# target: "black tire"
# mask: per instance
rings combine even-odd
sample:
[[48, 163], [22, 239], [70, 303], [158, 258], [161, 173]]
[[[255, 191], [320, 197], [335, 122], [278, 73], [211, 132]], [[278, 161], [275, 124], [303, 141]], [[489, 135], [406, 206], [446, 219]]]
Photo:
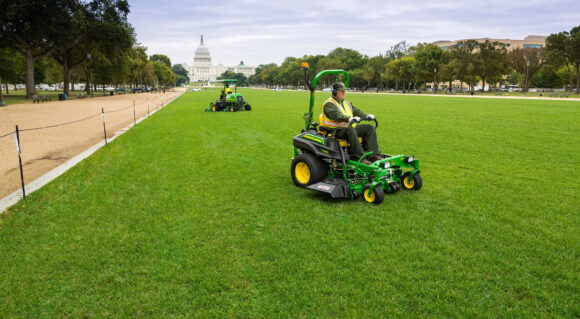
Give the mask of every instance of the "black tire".
[[409, 181], [408, 178], [410, 176], [410, 172], [407, 172], [403, 174], [401, 183], [403, 187], [403, 189], [410, 190], [417, 190], [421, 189], [422, 185], [422, 179], [419, 173], [414, 174], [413, 179], [412, 181]]
[[370, 185], [368, 185], [363, 188], [363, 192], [362, 196], [364, 201], [368, 203], [372, 203], [378, 205], [382, 203], [384, 199], [384, 191], [381, 186], [378, 185], [374, 187], [372, 194], [369, 194]]
[[251, 109], [251, 105], [250, 104], [246, 104], [244, 108], [245, 108], [246, 111], [250, 111]]
[[328, 176], [328, 168], [326, 163], [309, 153], [302, 153], [294, 158], [291, 165], [291, 174], [294, 184], [299, 187], [303, 187], [320, 182]]

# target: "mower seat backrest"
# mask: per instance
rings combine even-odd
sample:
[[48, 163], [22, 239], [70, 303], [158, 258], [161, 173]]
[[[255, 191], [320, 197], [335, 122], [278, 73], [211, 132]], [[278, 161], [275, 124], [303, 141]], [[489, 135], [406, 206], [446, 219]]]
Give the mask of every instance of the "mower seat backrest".
[[[332, 129], [329, 129], [325, 127], [321, 126], [320, 125], [319, 129], [321, 133], [324, 137], [333, 137], [331, 134]], [[347, 141], [345, 139], [341, 139], [334, 137], [334, 139], [338, 140], [341, 147], [347, 147], [348, 145]], [[359, 142], [362, 143], [362, 139], [363, 138], [359, 137]]]

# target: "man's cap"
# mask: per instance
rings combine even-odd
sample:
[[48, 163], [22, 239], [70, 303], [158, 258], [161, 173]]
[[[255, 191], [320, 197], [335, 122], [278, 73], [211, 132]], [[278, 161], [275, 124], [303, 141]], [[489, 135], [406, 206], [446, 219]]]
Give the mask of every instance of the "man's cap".
[[346, 91], [346, 87], [344, 83], [342, 82], [335, 82], [332, 87], [334, 89], [338, 91]]

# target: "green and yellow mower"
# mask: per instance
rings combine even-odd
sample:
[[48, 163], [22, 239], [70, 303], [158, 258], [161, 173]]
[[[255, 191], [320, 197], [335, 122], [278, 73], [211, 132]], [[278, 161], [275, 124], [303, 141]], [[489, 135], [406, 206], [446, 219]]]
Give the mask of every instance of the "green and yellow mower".
[[249, 111], [251, 110], [251, 105], [246, 102], [241, 94], [237, 92], [237, 85], [233, 85], [234, 90], [231, 89], [230, 84], [234, 84], [238, 81], [235, 79], [224, 79], [217, 82], [223, 82], [224, 86], [219, 98], [215, 103], [210, 103], [209, 107], [206, 111], [216, 112], [221, 111], [233, 112], [242, 110]]
[[[310, 83], [307, 76], [308, 63], [304, 62], [302, 66], [304, 70], [306, 87], [310, 92], [310, 98], [309, 111], [304, 114], [305, 126], [301, 133], [293, 137], [294, 155], [291, 164], [291, 177], [296, 186], [329, 194], [333, 198], [345, 198], [356, 199], [361, 196], [365, 202], [379, 204], [383, 202], [385, 193], [395, 193], [401, 189], [410, 190], [419, 190], [422, 186], [422, 180], [419, 167], [419, 161], [412, 156], [379, 154], [383, 158], [368, 165], [361, 163], [362, 159], [372, 155], [372, 152], [365, 153], [360, 159], [355, 159], [349, 152], [347, 142], [341, 139], [337, 139], [332, 128], [324, 127], [312, 122], [315, 91], [316, 86], [320, 78], [326, 75], [337, 75], [341, 74], [345, 76], [345, 84], [348, 88], [349, 76], [345, 70], [326, 70], [319, 72]], [[378, 127], [378, 122], [374, 119], [375, 127]]]

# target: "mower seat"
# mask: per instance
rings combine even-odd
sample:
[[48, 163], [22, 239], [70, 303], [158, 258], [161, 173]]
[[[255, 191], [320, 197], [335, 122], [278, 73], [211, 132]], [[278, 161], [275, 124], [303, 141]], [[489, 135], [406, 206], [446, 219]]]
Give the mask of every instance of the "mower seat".
[[[319, 126], [319, 129], [321, 133], [324, 137], [332, 137], [332, 129], [323, 126]], [[348, 144], [346, 140], [344, 139], [334, 138], [337, 140], [338, 140], [341, 147], [347, 147]], [[359, 142], [362, 143], [362, 139], [363, 138], [359, 137]]]

